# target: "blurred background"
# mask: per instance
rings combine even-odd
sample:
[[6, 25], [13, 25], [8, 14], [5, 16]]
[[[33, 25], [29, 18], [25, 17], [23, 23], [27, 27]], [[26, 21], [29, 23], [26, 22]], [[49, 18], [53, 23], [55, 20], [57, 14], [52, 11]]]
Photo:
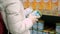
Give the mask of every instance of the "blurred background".
[[23, 3], [25, 9], [29, 7], [32, 7], [34, 11], [35, 10], [40, 10], [43, 16], [41, 17], [37, 23], [35, 23], [31, 29], [31, 34], [60, 34], [59, 30], [60, 32], [60, 0], [21, 0]]

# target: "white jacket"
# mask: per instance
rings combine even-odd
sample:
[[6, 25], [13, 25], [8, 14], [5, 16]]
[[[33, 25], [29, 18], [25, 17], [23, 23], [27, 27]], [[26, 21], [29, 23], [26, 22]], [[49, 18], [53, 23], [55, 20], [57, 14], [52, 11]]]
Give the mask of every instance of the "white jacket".
[[23, 11], [25, 11], [21, 2], [19, 1], [21, 0], [0, 0], [1, 4], [0, 2], [2, 9], [2, 13], [1, 11], [3, 18], [3, 19], [5, 23], [7, 29], [13, 34], [30, 34], [29, 28], [30, 29], [31, 28], [33, 24], [31, 20], [32, 19], [26, 18], [25, 17], [26, 12]]

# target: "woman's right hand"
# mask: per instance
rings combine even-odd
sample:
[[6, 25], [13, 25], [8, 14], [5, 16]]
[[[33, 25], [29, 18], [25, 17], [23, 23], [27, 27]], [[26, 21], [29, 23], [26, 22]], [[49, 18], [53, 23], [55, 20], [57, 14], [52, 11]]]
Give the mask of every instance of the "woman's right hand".
[[39, 20], [37, 19], [41, 17], [39, 16], [35, 16], [31, 14], [29, 14], [28, 18], [32, 20], [33, 24], [34, 23]]

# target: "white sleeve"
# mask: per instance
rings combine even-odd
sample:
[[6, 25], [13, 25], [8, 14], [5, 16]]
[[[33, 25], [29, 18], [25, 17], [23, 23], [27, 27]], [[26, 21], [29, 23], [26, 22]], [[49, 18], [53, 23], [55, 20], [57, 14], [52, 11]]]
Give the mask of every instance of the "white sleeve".
[[[14, 4], [10, 5], [6, 8], [6, 13], [5, 11], [6, 15], [7, 23], [10, 31], [12, 34], [17, 33], [22, 33], [27, 30], [31, 27], [32, 27], [33, 23], [32, 23], [31, 19], [28, 18], [24, 19], [22, 18], [24, 18], [23, 13], [23, 11], [21, 9], [22, 4], [19, 2], [15, 2]], [[16, 1], [17, 0], [15, 0], [15, 1]]]

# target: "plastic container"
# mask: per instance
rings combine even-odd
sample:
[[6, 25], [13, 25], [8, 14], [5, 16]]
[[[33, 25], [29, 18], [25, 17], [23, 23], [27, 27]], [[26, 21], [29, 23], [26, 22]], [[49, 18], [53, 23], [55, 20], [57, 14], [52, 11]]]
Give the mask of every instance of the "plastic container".
[[37, 10], [36, 10], [32, 12], [32, 15], [35, 16], [40, 16], [41, 17], [42, 16], [41, 11]]

